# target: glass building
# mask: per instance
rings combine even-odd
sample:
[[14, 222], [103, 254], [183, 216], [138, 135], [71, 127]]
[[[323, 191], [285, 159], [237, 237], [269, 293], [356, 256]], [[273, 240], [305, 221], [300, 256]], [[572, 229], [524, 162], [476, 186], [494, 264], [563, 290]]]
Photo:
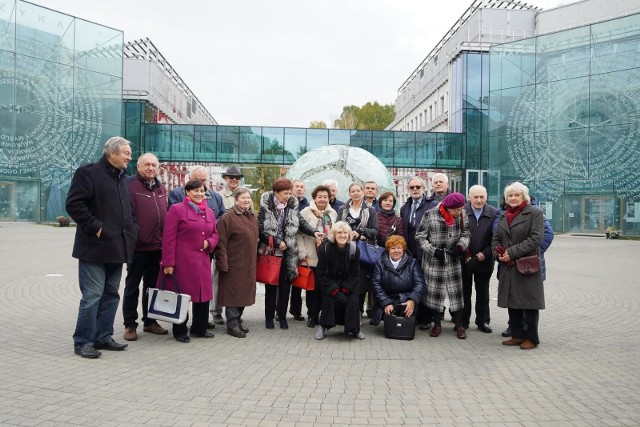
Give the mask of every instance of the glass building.
[[502, 188], [516, 178], [528, 184], [557, 231], [576, 232], [603, 232], [610, 227], [621, 229], [627, 234], [640, 234], [640, 141], [640, 57], [637, 52], [640, 41], [640, 14], [624, 17], [492, 47], [490, 54], [489, 153], [489, 193], [493, 203], [498, 202]]
[[0, 11], [0, 221], [47, 221], [64, 214], [64, 201], [74, 171], [79, 165], [100, 158], [103, 144], [109, 137], [120, 134], [122, 129], [122, 56], [123, 32], [23, 1], [3, 1]]

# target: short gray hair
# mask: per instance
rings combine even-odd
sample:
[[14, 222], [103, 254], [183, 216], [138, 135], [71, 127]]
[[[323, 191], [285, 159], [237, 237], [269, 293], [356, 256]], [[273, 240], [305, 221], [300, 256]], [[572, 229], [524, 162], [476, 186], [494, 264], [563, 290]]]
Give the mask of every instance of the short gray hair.
[[108, 139], [105, 144], [103, 150], [103, 155], [108, 156], [113, 153], [118, 154], [120, 151], [121, 147], [126, 146], [130, 146], [131, 142], [121, 136], [115, 136]]
[[190, 178], [192, 177], [193, 173], [194, 173], [200, 170], [203, 170], [207, 175], [208, 177], [208, 171], [204, 166], [200, 165], [193, 165], [189, 170], [189, 174]]
[[471, 197], [471, 193], [475, 190], [479, 190], [483, 192], [485, 195], [485, 196], [487, 195], [487, 191], [485, 187], [481, 185], [474, 185], [468, 189], [468, 197]]
[[238, 187], [233, 193], [234, 200], [236, 200], [237, 201], [240, 196], [245, 193], [249, 193], [251, 196], [251, 194], [250, 190], [246, 187]]
[[143, 158], [148, 157], [152, 157], [155, 161], [155, 162], [159, 164], [159, 161], [156, 155], [152, 153], [145, 153], [140, 156], [139, 157], [137, 161], [137, 165], [140, 165], [142, 161]]
[[415, 175], [417, 176], [414, 176], [407, 181], [407, 184], [410, 185], [410, 182], [414, 180], [418, 180], [423, 188], [426, 188], [426, 184], [423, 178], [419, 176]]
[[528, 187], [520, 182], [515, 182], [506, 186], [504, 190], [504, 195], [505, 201], [508, 200], [507, 194], [511, 192], [522, 193], [525, 201], [530, 202], [530, 198], [529, 191]]
[[329, 232], [327, 237], [330, 242], [335, 243], [335, 235], [340, 231], [344, 231], [348, 232], [348, 238], [347, 242], [351, 242], [352, 240], [351, 232], [352, 230], [350, 226], [347, 222], [343, 221], [336, 221], [332, 226]]
[[432, 182], [437, 178], [444, 178], [444, 180], [447, 184], [449, 181], [449, 179], [447, 175], [443, 173], [435, 173], [432, 177]]
[[327, 186], [335, 186], [337, 190], [338, 187], [338, 184], [336, 180], [334, 179], [327, 179], [322, 182], [322, 185]]

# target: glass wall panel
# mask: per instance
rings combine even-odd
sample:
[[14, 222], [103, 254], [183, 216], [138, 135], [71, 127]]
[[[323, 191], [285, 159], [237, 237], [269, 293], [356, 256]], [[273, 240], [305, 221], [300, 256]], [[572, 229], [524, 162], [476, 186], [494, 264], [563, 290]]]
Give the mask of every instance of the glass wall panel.
[[292, 128], [284, 128], [285, 163], [292, 163], [299, 157], [307, 152], [306, 141], [306, 129]]
[[371, 152], [372, 148], [372, 131], [359, 130], [354, 132], [351, 137], [350, 145], [356, 147], [364, 149]]
[[436, 159], [437, 133], [416, 132], [416, 157], [415, 159], [417, 168], [423, 168], [436, 167], [437, 163]]
[[591, 76], [590, 85], [590, 108], [589, 125], [594, 126], [609, 126], [613, 124], [627, 124], [640, 122], [640, 67], [628, 70]]
[[465, 103], [464, 107], [468, 108], [471, 107], [480, 108], [481, 100], [482, 84], [481, 61], [481, 54], [469, 53], [466, 56], [466, 76], [463, 97]]
[[394, 139], [395, 143], [394, 154], [394, 161], [393, 165], [397, 167], [411, 166], [415, 166], [416, 140], [416, 132], [394, 132]]
[[261, 157], [262, 142], [261, 139], [261, 127], [240, 127], [240, 162], [259, 162]]
[[194, 157], [194, 129], [193, 125], [174, 125], [172, 131], [171, 155], [173, 160], [182, 161], [192, 161]]
[[77, 67], [122, 78], [122, 56], [123, 32], [108, 27], [98, 26], [90, 22], [76, 18], [75, 23], [75, 63]]
[[[70, 16], [26, 2], [20, 1], [17, 4], [18, 10], [14, 12], [16, 16], [16, 50], [17, 54], [67, 65], [72, 65], [73, 61], [74, 33], [74, 18]], [[13, 5], [9, 4], [3, 4], [3, 9], [12, 9]]]
[[595, 24], [591, 26], [592, 55], [591, 70], [592, 74], [604, 73], [640, 67], [640, 57], [637, 53], [637, 41], [640, 36], [640, 13], [623, 18]]
[[73, 106], [74, 80], [72, 67], [60, 64], [52, 63], [41, 59], [17, 55], [16, 60], [15, 75], [20, 76], [16, 79], [15, 92], [16, 96], [15, 107], [21, 112], [31, 112], [49, 115], [63, 115], [70, 116], [74, 115]]
[[537, 52], [536, 79], [537, 83], [550, 82], [587, 76], [589, 74], [591, 49], [590, 48], [590, 27], [587, 26], [557, 33], [541, 36], [537, 38]]
[[350, 140], [352, 133], [357, 132], [353, 130], [343, 129], [329, 129], [329, 145], [350, 145]]
[[234, 163], [238, 162], [239, 156], [239, 135], [240, 131], [238, 126], [218, 126], [218, 154], [217, 158], [219, 162], [225, 162]]
[[[536, 99], [535, 106], [535, 123], [523, 117], [523, 127], [534, 125], [536, 131], [544, 131], [583, 128], [589, 126], [589, 77], [570, 79], [537, 84], [535, 88]], [[521, 114], [530, 116], [530, 112], [522, 111]]]
[[[270, 163], [283, 164], [284, 149], [284, 128], [270, 128], [266, 127], [262, 128], [263, 136], [262, 161]], [[292, 154], [288, 152], [290, 158]]]
[[217, 126], [195, 126], [194, 131], [194, 160], [197, 162], [216, 162], [216, 138]]
[[307, 150], [309, 151], [319, 147], [328, 145], [328, 129], [307, 129]]
[[442, 134], [438, 134], [437, 147], [437, 166], [440, 168], [459, 168], [463, 166], [462, 149], [462, 135], [458, 134], [440, 133]]
[[491, 90], [496, 89], [505, 89], [535, 83], [535, 63], [536, 59], [535, 54], [535, 39], [527, 39], [491, 48], [492, 55], [495, 55], [500, 65], [496, 76], [493, 76], [495, 68], [491, 68]]
[[370, 152], [376, 156], [384, 165], [393, 165], [394, 155], [394, 134], [397, 132], [385, 131], [372, 131], [372, 149]]
[[122, 80], [108, 75], [82, 69], [76, 68], [75, 75], [73, 99], [74, 103], [75, 116], [84, 119], [105, 122], [115, 124], [121, 123], [122, 119]]

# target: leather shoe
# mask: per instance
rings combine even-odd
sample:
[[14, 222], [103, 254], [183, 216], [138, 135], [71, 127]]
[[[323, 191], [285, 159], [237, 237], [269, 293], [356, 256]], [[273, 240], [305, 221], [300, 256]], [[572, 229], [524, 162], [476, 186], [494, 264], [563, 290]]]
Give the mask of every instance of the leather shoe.
[[157, 323], [153, 323], [153, 324], [146, 326], [143, 327], [143, 331], [146, 332], [159, 335], [164, 335], [168, 334], [168, 330], [164, 328]]
[[128, 345], [129, 344], [120, 344], [114, 341], [112, 337], [109, 337], [106, 342], [99, 343], [95, 343], [94, 345], [95, 349], [99, 349], [111, 351], [121, 351], [125, 349]]
[[438, 337], [441, 333], [441, 331], [442, 329], [440, 324], [435, 324], [431, 329], [430, 336], [433, 337]]
[[465, 328], [461, 326], [456, 329], [456, 334], [458, 339], [466, 339], [467, 336], [466, 335]]
[[218, 314], [216, 316], [215, 314], [213, 318], [214, 324], [219, 325], [224, 325], [225, 323], [223, 318], [222, 315]]
[[502, 345], [509, 346], [519, 346], [526, 340], [522, 339], [516, 338], [512, 338], [508, 340], [502, 342]]
[[478, 325], [478, 329], [483, 332], [486, 333], [492, 333], [492, 329], [488, 323], [484, 322], [484, 323]]
[[525, 340], [520, 346], [520, 349], [525, 350], [529, 350], [534, 349], [538, 346], [536, 344], [529, 340]]
[[93, 344], [91, 343], [87, 343], [83, 345], [75, 348], [74, 350], [75, 354], [79, 355], [83, 358], [97, 358], [101, 356], [101, 352], [95, 349]]
[[190, 340], [189, 336], [185, 335], [183, 336], [179, 336], [174, 338], [179, 342], [184, 343], [189, 343], [190, 341]]
[[216, 323], [208, 322], [207, 323], [206, 329], [215, 329], [216, 325], [214, 324]]
[[205, 332], [201, 334], [193, 334], [193, 336], [200, 338], [213, 338], [215, 337], [214, 333], [206, 331], [207, 332]]
[[265, 325], [266, 329], [274, 329], [274, 320], [272, 319], [265, 319]]
[[276, 312], [275, 317], [275, 321], [279, 321], [279, 316]]
[[123, 337], [125, 341], [136, 341], [137, 339], [137, 335], [136, 328], [134, 327], [126, 327], [125, 330]]
[[372, 319], [369, 321], [369, 325], [376, 326], [380, 325], [379, 324], [379, 322], [377, 322], [373, 319]]
[[283, 319], [279, 321], [280, 327], [281, 329], [286, 330], [288, 329], [288, 323], [286, 319]]
[[310, 316], [307, 320], [307, 327], [312, 328], [316, 326], [317, 324], [315, 320], [311, 317]]
[[512, 334], [511, 327], [508, 327], [508, 328], [500, 334], [504, 337], [510, 337]]
[[431, 322], [427, 322], [429, 323], [424, 323], [420, 324], [419, 329], [422, 330], [427, 330], [431, 329]]
[[232, 336], [238, 338], [244, 338], [246, 337], [246, 333], [245, 333], [238, 327], [233, 327], [235, 328], [227, 329], [227, 333]]
[[249, 332], [249, 329], [245, 327], [241, 324], [240, 323], [239, 328], [242, 332], [246, 334], [247, 333]]
[[300, 314], [289, 313], [293, 316], [294, 320], [299, 321], [303, 321], [306, 319]]

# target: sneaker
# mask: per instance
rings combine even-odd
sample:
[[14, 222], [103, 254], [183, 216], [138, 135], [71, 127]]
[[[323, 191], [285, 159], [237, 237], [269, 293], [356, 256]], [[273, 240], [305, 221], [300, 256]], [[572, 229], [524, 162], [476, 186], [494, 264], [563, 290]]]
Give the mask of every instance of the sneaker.
[[354, 335], [354, 337], [360, 340], [361, 340], [365, 339], [365, 335], [360, 331], [358, 333]]
[[137, 339], [137, 335], [136, 328], [134, 327], [126, 327], [125, 330], [123, 337], [125, 341], [136, 341]]
[[143, 331], [146, 332], [159, 335], [163, 335], [168, 334], [168, 330], [164, 328], [157, 323], [153, 323], [153, 324], [146, 326], [144, 326]]

